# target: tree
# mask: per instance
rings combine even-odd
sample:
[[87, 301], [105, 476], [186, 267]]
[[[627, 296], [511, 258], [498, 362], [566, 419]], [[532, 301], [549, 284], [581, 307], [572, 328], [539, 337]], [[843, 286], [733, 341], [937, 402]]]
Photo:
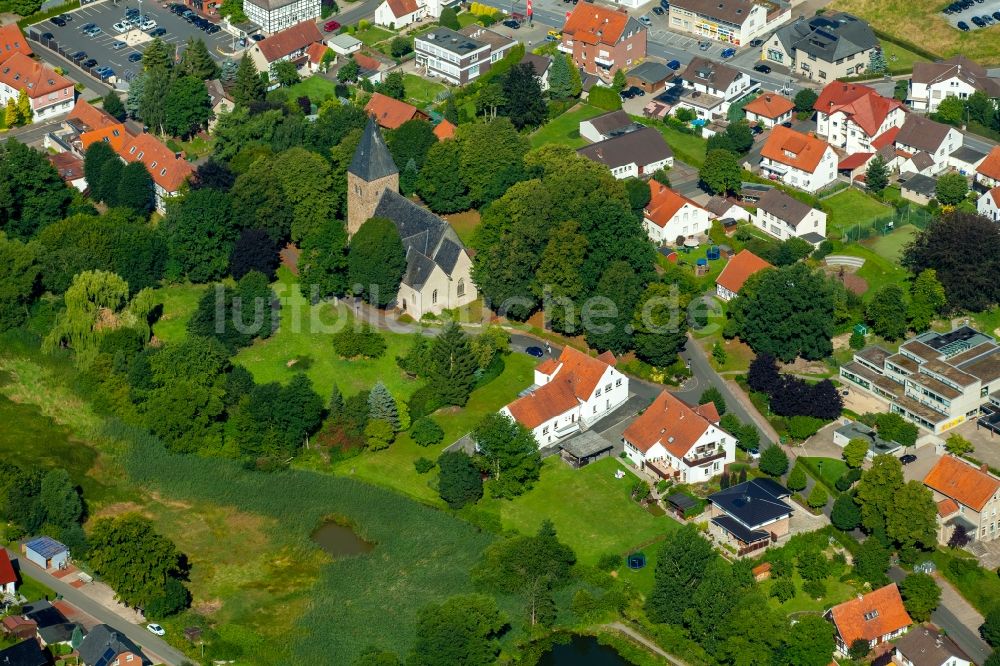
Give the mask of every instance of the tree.
[[154, 67], [147, 70], [144, 75], [142, 87], [143, 94], [139, 106], [139, 117], [145, 124], [156, 132], [165, 133], [166, 113], [166, 100], [170, 90], [171, 74], [166, 67]]
[[538, 445], [531, 431], [505, 414], [493, 413], [483, 418], [470, 434], [476, 443], [486, 468], [491, 476], [491, 494], [495, 497], [508, 499], [521, 494], [529, 489], [540, 473], [541, 461]]
[[265, 95], [265, 87], [253, 63], [245, 52], [240, 61], [231, 93], [235, 104], [247, 108], [254, 104], [263, 100]]
[[444, 433], [441, 427], [430, 417], [424, 416], [414, 421], [409, 432], [411, 438], [420, 446], [424, 447], [439, 444], [443, 441]]
[[742, 175], [737, 156], [731, 151], [720, 149], [710, 151], [707, 155], [704, 163], [699, 172], [700, 179], [711, 192], [717, 194], [724, 194], [731, 191], [736, 191], [739, 187], [742, 179]]
[[871, 584], [873, 588], [880, 587], [888, 583], [888, 578], [886, 574], [890, 565], [890, 552], [881, 542], [878, 538], [873, 535], [866, 539], [859, 548], [854, 558], [854, 566], [857, 574], [862, 580]]
[[611, 88], [616, 91], [614, 92], [620, 93], [624, 90], [627, 84], [627, 80], [624, 69], [620, 68], [614, 74]]
[[900, 590], [906, 610], [913, 620], [917, 622], [924, 622], [929, 620], [932, 612], [938, 607], [941, 596], [941, 590], [933, 577], [925, 573], [915, 573], [907, 576], [900, 585]]
[[974, 448], [971, 442], [957, 433], [952, 433], [947, 439], [945, 443], [945, 447], [948, 452], [957, 456], [963, 456], [973, 452]]
[[42, 153], [19, 142], [12, 138], [0, 143], [0, 229], [11, 238], [27, 240], [39, 229], [64, 217], [73, 196], [56, 170]]
[[796, 464], [789, 475], [786, 484], [785, 484], [788, 489], [796, 492], [803, 490], [807, 484], [807, 479], [804, 468], [801, 464]]
[[198, 79], [193, 76], [180, 76], [171, 84], [164, 102], [164, 128], [174, 136], [188, 137], [205, 127], [212, 114], [211, 101], [203, 80]]
[[154, 186], [152, 178], [143, 162], [136, 161], [128, 164], [122, 169], [115, 199], [116, 205], [131, 209], [143, 217], [147, 217], [154, 207]]
[[946, 174], [938, 178], [936, 188], [936, 197], [940, 204], [947, 205], [956, 205], [964, 200], [968, 193], [968, 183], [967, 179], [964, 175], [955, 172]]
[[689, 523], [668, 535], [657, 560], [653, 588], [646, 599], [645, 610], [650, 620], [656, 623], [683, 624], [687, 610], [693, 607], [694, 593], [700, 586], [713, 562], [719, 557], [709, 542], [700, 536], [696, 527]]
[[579, 94], [574, 83], [572, 72], [575, 68], [567, 55], [558, 53], [553, 56], [549, 71], [549, 94], [554, 99], [568, 99], [574, 97]]
[[856, 330], [851, 333], [849, 340], [849, 345], [851, 349], [858, 350], [863, 349], [866, 343], [865, 335]]
[[846, 446], [842, 449], [842, 456], [849, 467], [854, 468], [860, 468], [867, 456], [869, 450], [868, 441], [862, 438], [856, 438], [850, 440]]
[[810, 88], [802, 88], [795, 96], [793, 100], [797, 112], [812, 112], [813, 109], [818, 97], [817, 93]]
[[868, 190], [880, 197], [888, 184], [889, 172], [887, 165], [881, 155], [876, 155], [869, 163], [866, 172], [866, 185]]
[[910, 289], [910, 300], [908, 311], [911, 328], [918, 332], [926, 330], [935, 318], [940, 314], [947, 304], [944, 287], [937, 278], [937, 272], [933, 269], [925, 269], [918, 274]]
[[968, 544], [971, 540], [967, 530], [963, 525], [959, 524], [955, 526], [947, 544], [951, 548], [956, 549], [961, 548]]
[[830, 518], [833, 525], [838, 529], [845, 532], [853, 530], [860, 524], [861, 518], [860, 510], [854, 500], [852, 495], [848, 493], [843, 493], [835, 499], [832, 509]]
[[639, 301], [643, 294], [643, 279], [627, 261], [615, 261], [608, 266], [601, 276], [594, 293], [598, 298], [602, 298], [613, 306], [585, 327], [585, 337], [588, 345], [601, 351], [609, 350], [617, 354], [625, 353], [632, 345], [632, 337], [629, 325], [632, 319]]
[[364, 434], [368, 449], [372, 451], [382, 450], [389, 447], [395, 439], [395, 430], [391, 424], [383, 420], [371, 419], [367, 423], [364, 429]]
[[405, 95], [404, 79], [402, 71], [397, 70], [390, 73], [385, 78], [377, 87], [378, 92], [394, 99], [400, 100], [404, 99]]
[[503, 78], [502, 87], [504, 102], [501, 106], [502, 114], [508, 118], [518, 130], [538, 127], [547, 119], [547, 109], [538, 78], [535, 74], [534, 64], [529, 63], [514, 65]]
[[395, 300], [406, 266], [406, 254], [396, 226], [393, 222], [385, 218], [375, 217], [364, 222], [351, 240], [348, 258], [348, 273], [355, 293], [359, 294], [369, 303], [383, 308]]
[[793, 625], [788, 629], [784, 644], [781, 650], [781, 657], [774, 663], [793, 664], [800, 666], [826, 666], [830, 661], [830, 656], [835, 648], [834, 625], [818, 615], [807, 615], [799, 617]]
[[963, 124], [965, 117], [965, 103], [956, 96], [948, 96], [939, 102], [937, 111], [931, 114], [931, 118], [938, 122], [957, 126]]
[[237, 234], [233, 224], [230, 199], [227, 193], [211, 189], [200, 189], [189, 192], [182, 199], [167, 201], [167, 214], [162, 224], [166, 234], [171, 260], [181, 274], [185, 274], [194, 282], [205, 282], [221, 278], [226, 272]]
[[470, 503], [476, 503], [483, 495], [483, 484], [481, 475], [473, 463], [472, 458], [462, 451], [447, 451], [438, 458], [439, 475], [438, 488], [440, 497], [453, 509], [458, 509]]
[[221, 69], [209, 52], [207, 47], [202, 39], [189, 38], [185, 46], [178, 68], [183, 75], [192, 77], [201, 82], [219, 77]]
[[22, 125], [31, 124], [34, 114], [32, 109], [31, 102], [26, 89], [22, 88], [18, 93], [16, 108], [17, 108], [17, 123]]
[[109, 197], [104, 187], [103, 176], [105, 168], [110, 162], [121, 162], [109, 143], [101, 141], [96, 141], [87, 148], [84, 158], [84, 174], [87, 180], [91, 196], [95, 201], [109, 201]]
[[337, 79], [342, 83], [347, 83], [357, 81], [360, 71], [360, 67], [353, 57], [349, 57], [341, 67], [337, 75]]
[[0, 231], [0, 331], [20, 326], [28, 317], [30, 304], [38, 291], [40, 272], [38, 243], [25, 244], [13, 239], [8, 239], [4, 233]]
[[39, 500], [46, 517], [47, 522], [62, 529], [78, 525], [83, 513], [83, 505], [80, 495], [65, 469], [57, 468], [46, 473], [41, 482]]
[[419, 176], [419, 170], [423, 167], [428, 151], [437, 141], [433, 128], [428, 121], [414, 119], [404, 123], [387, 137], [386, 142], [394, 161], [398, 165], [408, 165], [412, 160], [414, 169], [410, 171], [404, 170], [400, 175], [400, 191], [405, 194], [410, 194], [416, 189]]
[[384, 421], [392, 425], [394, 429], [398, 431], [400, 423], [398, 408], [395, 400], [383, 383], [379, 379], [368, 394], [369, 412], [369, 418]]
[[120, 122], [125, 120], [126, 116], [126, 109], [119, 96], [114, 90], [110, 90], [103, 99], [103, 110]]
[[985, 615], [985, 623], [980, 627], [979, 632], [983, 639], [998, 651], [1000, 651], [1000, 607], [995, 607]]
[[788, 470], [789, 462], [788, 457], [779, 445], [773, 444], [762, 450], [759, 466], [762, 471], [771, 476], [776, 477], [782, 476]]
[[825, 489], [819, 483], [815, 484], [808, 497], [807, 502], [810, 507], [814, 509], [824, 508], [828, 500], [828, 495]]
[[893, 509], [886, 517], [886, 533], [900, 548], [933, 548], [937, 542], [937, 511], [931, 490], [918, 481], [910, 481], [897, 490], [893, 497]]
[[425, 163], [417, 182], [417, 191], [431, 210], [440, 213], [447, 213], [465, 210], [470, 206], [466, 187], [459, 170], [454, 167], [461, 160], [461, 147], [457, 141], [449, 140], [432, 145], [427, 152]]
[[299, 260], [300, 282], [312, 301], [347, 293], [349, 285], [348, 280], [348, 266], [347, 235], [342, 220], [331, 219], [319, 228], [309, 231], [302, 240]]
[[160, 69], [166, 71], [171, 69], [174, 63], [174, 47], [170, 45], [158, 38], [154, 38], [146, 47], [143, 51], [142, 66], [144, 71], [148, 72], [156, 69]]
[[435, 338], [430, 347], [429, 385], [444, 404], [462, 406], [466, 403], [475, 383], [475, 373], [478, 368], [478, 364], [472, 351], [468, 336], [456, 322], [450, 320], [439, 335]]
[[699, 405], [703, 405], [712, 402], [715, 406], [720, 416], [725, 415], [727, 410], [727, 406], [724, 398], [718, 388], [711, 386], [704, 391], [703, 391], [698, 401]]
[[297, 67], [290, 61], [285, 60], [277, 62], [273, 66], [273, 70], [275, 77], [280, 84], [285, 87], [290, 87], [301, 81]]
[[5, 108], [4, 123], [5, 127], [13, 127], [19, 124], [19, 114], [16, 101], [12, 97], [7, 100]]
[[857, 500], [862, 510], [862, 523], [868, 532], [880, 531], [887, 534], [886, 521], [894, 506], [894, 497], [903, 485], [902, 465], [896, 457], [887, 455], [878, 455], [873, 459], [872, 466], [863, 473], [857, 487]]
[[401, 58], [409, 53], [413, 50], [413, 44], [411, 40], [402, 36], [398, 36], [393, 38], [390, 44], [390, 54], [395, 58]]
[[461, 28], [455, 8], [449, 7], [444, 7], [441, 11], [439, 22], [441, 26], [457, 31]]
[[449, 666], [453, 664], [462, 664], [470, 666], [488, 666], [494, 663], [499, 653], [500, 648], [497, 637], [506, 624], [493, 598], [481, 595], [454, 596], [439, 605], [434, 603], [418, 612], [415, 641], [407, 660], [407, 666]]
[[266, 276], [269, 280], [273, 280], [280, 260], [278, 246], [267, 232], [261, 229], [243, 229], [234, 244], [229, 263], [229, 269], [234, 279], [238, 280], [251, 271], [256, 271]]

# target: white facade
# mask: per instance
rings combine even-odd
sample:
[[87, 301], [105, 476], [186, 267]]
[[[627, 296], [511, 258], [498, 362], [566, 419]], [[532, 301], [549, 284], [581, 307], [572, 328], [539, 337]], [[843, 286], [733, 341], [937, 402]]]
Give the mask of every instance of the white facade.
[[908, 96], [908, 101], [913, 109], [917, 111], [936, 112], [942, 100], [950, 97], [957, 97], [964, 100], [976, 92], [976, 88], [966, 81], [956, 76], [930, 83], [922, 83], [911, 80]]
[[805, 218], [795, 225], [761, 209], [758, 209], [752, 219], [753, 225], [777, 239], [784, 240], [793, 237], [799, 237], [811, 233], [817, 233], [825, 237], [827, 216], [825, 212], [813, 208]]
[[823, 138], [833, 146], [844, 149], [847, 153], [852, 154], [858, 152], [875, 152], [871, 145], [871, 141], [893, 127], [901, 127], [905, 120], [905, 112], [903, 108], [897, 107], [889, 111], [878, 128], [871, 134], [855, 123], [853, 119], [842, 111], [837, 111], [832, 114], [817, 112], [817, 135]]
[[[911, 171], [928, 175], [936, 175], [949, 167], [949, 156], [963, 145], [964, 138], [961, 132], [954, 128], [950, 128], [945, 137], [933, 153], [928, 152], [934, 162], [932, 166], [922, 171], [916, 165], [908, 164], [909, 160], [904, 161], [901, 172]], [[897, 139], [895, 145], [897, 149], [913, 155], [922, 151], [922, 149], [902, 143]]]
[[749, 111], [746, 112], [746, 118], [748, 122], [752, 123], [756, 122], [766, 128], [772, 128], [775, 126], [791, 120], [793, 112], [793, 110], [790, 110], [775, 118], [765, 116]]
[[249, 20], [261, 27], [263, 33], [272, 34], [284, 30], [304, 21], [318, 19], [321, 15], [321, 0], [294, 0], [290, 3], [278, 6], [265, 0], [258, 0], [261, 4], [256, 4], [251, 0], [244, 0], [243, 6], [244, 12]]
[[435, 265], [431, 273], [419, 289], [401, 282], [395, 303], [407, 314], [418, 320], [426, 314], [440, 315], [444, 310], [459, 308], [478, 299], [478, 292], [475, 284], [471, 278], [472, 261], [464, 249], [457, 260], [451, 277], [439, 266]]
[[[721, 473], [725, 466], [735, 462], [735, 438], [714, 425], [710, 425], [685, 455], [679, 458], [670, 452], [658, 441], [644, 453], [627, 441], [624, 442], [624, 450], [629, 459], [640, 468], [644, 462], [661, 461], [680, 472], [680, 482], [685, 483], [697, 483], [706, 481]], [[725, 455], [705, 461], [706, 457], [697, 452], [710, 453], [721, 450]]]
[[734, 45], [743, 45], [790, 19], [790, 9], [775, 15], [768, 22], [768, 13], [767, 6], [762, 4], [753, 4], [743, 21], [739, 23], [731, 23], [712, 16], [683, 8], [672, 2], [669, 11], [669, 28]]
[[761, 169], [777, 175], [782, 183], [812, 193], [816, 192], [836, 180], [838, 159], [834, 149], [828, 145], [814, 171], [810, 172], [763, 156], [760, 163]]
[[673, 243], [680, 236], [689, 237], [706, 234], [711, 227], [711, 218], [708, 211], [694, 204], [685, 202], [663, 226], [661, 226], [647, 217], [643, 221], [643, 225], [651, 241], [657, 244]]
[[378, 25], [398, 29], [410, 25], [415, 22], [422, 19], [426, 14], [426, 10], [418, 3], [416, 7], [413, 11], [396, 16], [388, 0], [380, 4], [377, 8], [374, 15], [374, 22]]
[[647, 164], [640, 164], [635, 162], [615, 167], [610, 167], [610, 171], [615, 178], [620, 180], [630, 178], [637, 178], [641, 175], [649, 175], [665, 167], [669, 168], [673, 166], [673, 157], [669, 157]]
[[996, 222], [1000, 222], [1000, 186], [981, 195], [977, 201], [977, 212], [981, 215], [990, 219]]

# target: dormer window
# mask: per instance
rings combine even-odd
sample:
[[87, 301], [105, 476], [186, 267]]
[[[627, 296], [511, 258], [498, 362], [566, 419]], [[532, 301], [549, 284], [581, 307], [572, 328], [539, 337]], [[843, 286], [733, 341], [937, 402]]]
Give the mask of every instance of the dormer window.
[[865, 621], [871, 621], [879, 616], [878, 610], [871, 610], [873, 611], [865, 612], [864, 617]]
[[129, 152], [130, 154], [134, 154], [136, 149], [135, 146], [131, 146]]
[[161, 177], [162, 176], [165, 176], [167, 171], [166, 168], [162, 168], [160, 172]]

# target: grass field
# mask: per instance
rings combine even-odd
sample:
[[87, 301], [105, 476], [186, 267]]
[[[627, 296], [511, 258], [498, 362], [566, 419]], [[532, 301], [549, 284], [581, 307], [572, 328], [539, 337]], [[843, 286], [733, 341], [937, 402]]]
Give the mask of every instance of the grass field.
[[943, 58], [961, 54], [982, 64], [995, 65], [1000, 63], [1000, 25], [964, 33], [951, 26], [940, 11], [945, 3], [935, 2], [921, 3], [908, 0], [836, 0], [829, 6], [828, 11], [843, 10], [856, 15], [868, 21], [873, 27], [901, 40], [917, 44], [922, 48]]
[[826, 595], [820, 599], [814, 599], [805, 594], [802, 590], [803, 581], [796, 570], [792, 577], [796, 590], [796, 596], [782, 604], [776, 599], [769, 596], [774, 580], [770, 578], [760, 583], [761, 589], [773, 606], [788, 614], [805, 611], [822, 612], [837, 604], [846, 600], [855, 594], [856, 588], [852, 585], [830, 576], [823, 581], [826, 587]]
[[551, 143], [558, 143], [573, 148], [577, 148], [587, 145], [589, 142], [579, 134], [579, 123], [602, 114], [604, 110], [587, 104], [581, 103], [539, 128], [530, 138], [531, 146], [535, 148]]
[[465, 245], [470, 246], [473, 235], [480, 222], [481, 218], [480, 214], [478, 210], [473, 209], [468, 211], [443, 216], [450, 224]]
[[880, 40], [881, 45], [888, 67], [893, 71], [905, 70], [912, 71], [913, 65], [918, 62], [927, 62], [928, 59], [887, 40]]
[[903, 284], [907, 279], [909, 274], [906, 270], [865, 245], [855, 243], [851, 243], [835, 249], [835, 254], [859, 257], [865, 259], [865, 265], [855, 273], [867, 282], [869, 288], [862, 297], [869, 298], [882, 286], [889, 284]]
[[315, 104], [319, 104], [328, 99], [335, 98], [336, 83], [319, 75], [313, 75], [288, 88], [289, 99], [294, 100], [302, 96], [307, 96]]
[[478, 17], [470, 12], [463, 12], [458, 15], [458, 22], [461, 27], [465, 27], [474, 23], [478, 22]]
[[162, 304], [162, 315], [153, 327], [153, 332], [157, 338], [164, 342], [175, 342], [183, 339], [186, 335], [186, 325], [197, 308], [198, 302], [207, 287], [203, 285], [184, 284], [167, 286], [156, 290], [156, 295]]
[[876, 253], [888, 260], [897, 263], [901, 257], [903, 249], [913, 238], [917, 234], [917, 229], [910, 224], [899, 227], [889, 234], [884, 236], [878, 236], [871, 240], [865, 242], [865, 244], [870, 246]]
[[828, 215], [828, 235], [840, 238], [847, 229], [856, 225], [864, 227], [876, 219], [893, 214], [893, 209], [869, 196], [854, 188], [849, 188], [823, 200], [822, 204]]
[[831, 493], [838, 494], [835, 485], [837, 480], [847, 472], [849, 468], [843, 460], [839, 459], [824, 457], [809, 457], [801, 456], [798, 459], [803, 465], [808, 473], [815, 479], [819, 480]]
[[444, 85], [436, 82], [430, 81], [414, 74], [404, 74], [404, 87], [406, 100], [412, 104], [421, 108], [433, 103], [437, 94], [447, 89]]
[[361, 41], [367, 46], [371, 47], [383, 41], [392, 37], [394, 33], [382, 28], [375, 26], [371, 26], [363, 30], [359, 30], [355, 32], [353, 36], [357, 39]]

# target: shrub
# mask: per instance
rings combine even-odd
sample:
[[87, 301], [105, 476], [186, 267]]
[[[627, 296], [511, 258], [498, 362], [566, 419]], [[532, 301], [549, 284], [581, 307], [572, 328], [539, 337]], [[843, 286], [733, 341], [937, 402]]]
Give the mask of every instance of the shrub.
[[822, 486], [817, 483], [813, 488], [808, 497], [807, 502], [810, 507], [814, 509], [818, 509], [824, 507], [829, 499], [826, 491]]
[[805, 593], [814, 599], [820, 599], [826, 595], [826, 586], [822, 580], [812, 580], [804, 582], [802, 588], [804, 593]]
[[779, 603], [783, 603], [793, 598], [796, 593], [795, 583], [789, 579], [780, 579], [773, 582], [770, 592], [770, 596], [777, 599]]
[[393, 441], [395, 437], [395, 432], [393, 426], [384, 420], [371, 420], [366, 426], [364, 432], [367, 445], [369, 449], [375, 451], [387, 448]]
[[379, 358], [385, 353], [387, 345], [382, 335], [366, 324], [359, 329], [350, 327], [334, 335], [332, 340], [334, 349], [339, 356], [346, 359], [360, 358]]
[[610, 571], [614, 570], [620, 566], [622, 562], [622, 557], [615, 553], [606, 553], [600, 557], [597, 564], [597, 568], [602, 571]]
[[408, 402], [411, 418], [418, 420], [434, 412], [443, 405], [441, 398], [431, 386], [423, 386], [414, 391]]
[[835, 486], [838, 491], [843, 492], [849, 490], [852, 485], [860, 479], [862, 473], [860, 469], [850, 469], [836, 481]]
[[423, 416], [415, 421], [411, 427], [410, 436], [419, 446], [425, 447], [439, 444], [443, 441], [444, 433], [442, 429], [437, 423], [427, 416]]
[[416, 470], [419, 474], [424, 474], [429, 472], [435, 467], [436, 463], [433, 461], [423, 457], [420, 457], [414, 461], [414, 466]]
[[795, 415], [788, 418], [788, 428], [790, 436], [798, 440], [803, 440], [807, 439], [813, 435], [826, 423], [821, 419], [809, 416]]

